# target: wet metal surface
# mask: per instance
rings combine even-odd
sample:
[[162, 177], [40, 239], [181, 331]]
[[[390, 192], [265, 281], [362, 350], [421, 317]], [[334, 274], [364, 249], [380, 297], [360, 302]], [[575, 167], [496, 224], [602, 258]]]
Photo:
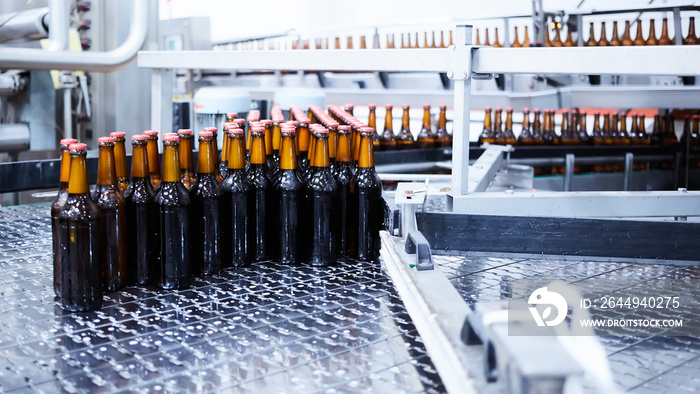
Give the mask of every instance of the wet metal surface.
[[[576, 282], [593, 278], [644, 282], [650, 279], [696, 279], [700, 277], [700, 267], [625, 263], [545, 260], [478, 257], [434, 256], [434, 262], [438, 264], [471, 308], [478, 302], [507, 299], [508, 279], [544, 278], [551, 280], [559, 279], [568, 282]], [[700, 391], [700, 337], [630, 336], [600, 336], [600, 340], [606, 350], [609, 362], [617, 384], [624, 390], [639, 393], [695, 393]], [[482, 368], [482, 364], [475, 364], [474, 368]]]
[[138, 391], [204, 391], [219, 390], [269, 392], [443, 392], [444, 388], [406, 311], [390, 281], [377, 265], [349, 261], [327, 268], [291, 267], [270, 263], [236, 270], [230, 269], [215, 277], [195, 281], [191, 289], [167, 292], [153, 287], [132, 287], [105, 296], [103, 309], [89, 313], [64, 314], [53, 296], [49, 204], [0, 208], [0, 391], [24, 390], [49, 392], [64, 391], [112, 392], [121, 390]]

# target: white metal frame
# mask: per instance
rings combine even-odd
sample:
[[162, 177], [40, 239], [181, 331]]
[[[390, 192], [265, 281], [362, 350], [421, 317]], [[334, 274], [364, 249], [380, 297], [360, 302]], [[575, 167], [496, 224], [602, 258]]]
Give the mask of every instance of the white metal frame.
[[[377, 49], [355, 50], [227, 51], [181, 51], [175, 52], [143, 51], [138, 54], [138, 67], [154, 68], [153, 128], [157, 130], [171, 130], [171, 108], [166, 104], [172, 90], [172, 69], [292, 70], [357, 71], [416, 71], [445, 72], [454, 82], [454, 116], [451, 205], [456, 212], [470, 212], [470, 191], [469, 184], [488, 184], [501, 160], [491, 160], [493, 167], [469, 176], [469, 142], [468, 138], [471, 91], [471, 79], [487, 78], [496, 73], [655, 75], [693, 75], [698, 73], [697, 65], [700, 61], [700, 46], [613, 47], [509, 48], [478, 47], [471, 45], [472, 29], [470, 25], [460, 25], [455, 29], [455, 45], [445, 49]], [[581, 210], [576, 206], [555, 203], [555, 199], [565, 199], [573, 195], [563, 192], [548, 198], [547, 210], [531, 212], [535, 214], [583, 217], [594, 213], [587, 209]], [[587, 195], [593, 201], [592, 208], [607, 200], [628, 195], [593, 192]], [[682, 195], [700, 205], [700, 195], [694, 191]], [[520, 205], [519, 198], [510, 198], [505, 204]], [[553, 212], [555, 206], [565, 206], [566, 211]], [[673, 59], [672, 62], [649, 61], [651, 59]], [[527, 199], [538, 199], [542, 195], [535, 193]], [[646, 204], [636, 207], [644, 213]]]

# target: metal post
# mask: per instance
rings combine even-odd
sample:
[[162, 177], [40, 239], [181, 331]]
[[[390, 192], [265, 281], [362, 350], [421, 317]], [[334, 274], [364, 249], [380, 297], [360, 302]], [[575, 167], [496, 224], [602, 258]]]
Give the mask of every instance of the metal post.
[[623, 189], [625, 191], [629, 191], [631, 187], [631, 176], [633, 168], [633, 153], [629, 152], [625, 154], [624, 182]]
[[151, 129], [164, 133], [173, 131], [172, 118], [172, 107], [173, 69], [162, 68], [164, 69], [154, 69], [152, 77], [152, 88], [151, 125]]
[[584, 30], [583, 23], [583, 16], [582, 14], [578, 14], [577, 16], [576, 14], [577, 34], [577, 46], [581, 47], [584, 46], [583, 33], [583, 28]]
[[[470, 77], [471, 61], [472, 25], [458, 25], [455, 31], [455, 45], [453, 49], [456, 60], [466, 61], [468, 68], [462, 71], [450, 70], [448, 76], [454, 80], [454, 107], [452, 174], [452, 193], [456, 195], [463, 195], [467, 193], [468, 189], [469, 149], [470, 121], [470, 107], [471, 81]], [[459, 53], [464, 54], [465, 58], [460, 58]]]
[[571, 186], [574, 170], [574, 164], [575, 158], [574, 154], [567, 153], [565, 159], [565, 168], [564, 185], [563, 190], [566, 192], [571, 191]]
[[681, 19], [680, 8], [678, 7], [674, 7], [673, 10], [674, 31], [675, 33], [675, 45], [683, 45], [683, 35], [681, 27]]

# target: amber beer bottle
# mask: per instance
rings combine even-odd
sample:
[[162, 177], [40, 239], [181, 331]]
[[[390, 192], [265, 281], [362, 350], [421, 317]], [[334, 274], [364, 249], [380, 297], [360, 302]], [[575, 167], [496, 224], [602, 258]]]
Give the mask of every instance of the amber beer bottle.
[[637, 24], [637, 31], [636, 36], [633, 42], [633, 45], [638, 46], [642, 46], [646, 44], [644, 37], [643, 36], [641, 19], [636, 22]]
[[621, 42], [622, 47], [623, 46], [631, 46], [634, 44], [632, 39], [630, 29], [631, 31], [630, 23], [629, 21], [625, 21], [625, 30], [624, 30]]
[[114, 151], [118, 189], [123, 194], [127, 189], [129, 185], [127, 166], [126, 158], [125, 139], [126, 134], [123, 132], [110, 132], [110, 137], [114, 138], [115, 143], [114, 147]]
[[502, 128], [502, 107], [495, 107], [494, 122], [493, 133], [494, 135], [495, 143], [501, 145], [505, 145], [505, 135]]
[[660, 115], [655, 115], [654, 120], [652, 132], [649, 142], [652, 145], [662, 145], [663, 130], [663, 126], [662, 121]]
[[213, 142], [213, 151], [216, 152], [215, 161], [215, 175], [219, 183], [223, 183], [223, 174], [220, 172], [218, 160], [218, 129], [215, 127], [206, 127], [201, 131], [210, 131], [213, 135], [212, 144]]
[[181, 129], [176, 132], [179, 138], [179, 149], [180, 171], [180, 177], [183, 184], [188, 191], [191, 189], [195, 181], [195, 175], [193, 159], [193, 137], [192, 130], [188, 129]]
[[541, 112], [539, 108], [534, 108], [533, 113], [532, 136], [536, 145], [540, 145], [544, 144], [542, 125], [540, 117]]
[[658, 45], [674, 45], [674, 41], [669, 37], [668, 28], [668, 20], [667, 18], [663, 18], [662, 25], [662, 33], [658, 41]]
[[147, 150], [149, 170], [149, 177], [154, 190], [158, 190], [161, 180], [160, 158], [158, 150], [158, 131], [152, 130], [147, 130], [142, 133], [148, 137], [147, 146]]
[[251, 130], [252, 140], [251, 144], [250, 165], [246, 175], [252, 190], [253, 199], [248, 206], [248, 219], [253, 227], [252, 235], [250, 239], [250, 257], [253, 262], [259, 262], [275, 256], [274, 243], [275, 234], [271, 227], [272, 217], [273, 194], [272, 184], [267, 174], [264, 140], [265, 127], [255, 125]]
[[349, 114], [354, 116], [354, 105], [350, 103], [346, 104], [345, 104], [343, 109], [344, 109], [345, 112], [349, 113]]
[[505, 130], [504, 130], [506, 138], [505, 143], [507, 144], [516, 145], [517, 141], [513, 131], [513, 107], [507, 107], [506, 110], [507, 116], [506, 114]]
[[[367, 123], [368, 127], [372, 127], [375, 130], [377, 130], [376, 125], [376, 104], [369, 104], [368, 109], [369, 107], [369, 112], [368, 119]], [[374, 150], [382, 150], [381, 140], [381, 136], [376, 132], [373, 139]]]
[[430, 149], [435, 147], [435, 136], [432, 131], [431, 126], [430, 104], [424, 104], [423, 107], [424, 111], [422, 128], [417, 138], [417, 146], [422, 149]]
[[69, 311], [85, 311], [97, 309], [102, 305], [101, 256], [101, 251], [99, 239], [99, 209], [90, 197], [86, 162], [87, 146], [83, 144], [74, 143], [69, 146], [71, 159], [70, 170], [70, 179], [66, 201], [59, 214], [59, 227], [61, 278], [61, 300], [63, 308]]
[[696, 36], [694, 22], [694, 17], [690, 17], [689, 20], [689, 27], [688, 34], [684, 40], [683, 39], [683, 44], [686, 45], [697, 45], [698, 43], [698, 37]]
[[191, 223], [190, 219], [191, 201], [187, 191], [180, 180], [179, 155], [179, 138], [175, 135], [168, 135], [163, 137], [164, 150], [163, 155], [163, 181], [155, 197], [155, 201], [158, 207], [159, 215], [159, 228], [161, 253], [160, 286], [165, 289], [187, 288], [191, 282]]
[[659, 45], [659, 43], [656, 37], [655, 27], [655, 23], [654, 19], [650, 19], [650, 26], [649, 33], [648, 37], [646, 41], [646, 45]]
[[379, 234], [383, 224], [384, 216], [384, 208], [382, 196], [382, 185], [374, 167], [374, 158], [371, 144], [369, 139], [371, 131], [366, 128], [361, 130], [361, 137], [360, 158], [357, 171], [350, 184], [350, 200], [351, 228], [354, 229], [357, 241], [354, 257], [362, 261], [373, 261], [378, 258], [381, 245]]
[[572, 35], [572, 30], [569, 26], [567, 29], [567, 37], [563, 45], [565, 47], [572, 47], [576, 46], [576, 44], [573, 40]]
[[587, 126], [586, 121], [587, 113], [581, 111], [579, 115], [578, 134], [578, 138], [581, 144], [592, 144], [593, 142], [592, 138], [589, 135], [587, 131]]
[[543, 131], [542, 136], [543, 134], [543, 140], [545, 145], [556, 145], [560, 142], [555, 132], [554, 125], [554, 110], [545, 110], [544, 120], [545, 120]]
[[282, 264], [294, 264], [301, 261], [303, 248], [301, 226], [303, 202], [303, 185], [296, 170], [297, 166], [294, 137], [295, 131], [293, 126], [285, 126], [281, 131], [281, 153], [280, 170], [277, 178], [274, 183], [275, 199], [279, 220], [275, 230], [277, 236], [275, 241], [279, 246], [279, 259]]
[[524, 36], [522, 44], [522, 47], [530, 47], [531, 43], [529, 37], [529, 35], [528, 26], [525, 26]]
[[527, 107], [523, 109], [523, 114], [522, 129], [520, 135], [518, 136], [517, 143], [521, 145], [534, 145], [535, 143], [534, 137], [533, 137], [529, 121], [529, 117], [530, 111]]
[[393, 117], [392, 113], [393, 107], [392, 105], [385, 105], [386, 112], [384, 129], [380, 137], [380, 145], [382, 150], [396, 150], [398, 145], [393, 130]]
[[[339, 224], [337, 213], [338, 209], [337, 195], [338, 191], [337, 185], [330, 171], [328, 151], [328, 132], [324, 128], [316, 131], [318, 140], [312, 163], [312, 173], [305, 187], [306, 209], [308, 220], [307, 228], [310, 239], [307, 247], [310, 263], [315, 266], [324, 266], [332, 264], [336, 261]], [[372, 128], [362, 128], [370, 131], [368, 143], [372, 145]]]
[[118, 290], [124, 286], [127, 279], [127, 251], [125, 199], [118, 189], [114, 153], [114, 139], [110, 137], [101, 137], [97, 140], [99, 145], [98, 174], [96, 188], [92, 195], [93, 200], [100, 210], [98, 223], [100, 231], [100, 246], [102, 250], [102, 266], [103, 288], [106, 293]]
[[272, 140], [273, 124], [272, 120], [266, 119], [260, 122], [265, 128], [265, 134], [264, 138], [266, 157], [266, 165], [268, 173], [268, 176], [272, 179], [274, 172], [273, 149]]
[[552, 44], [553, 47], [563, 47], [563, 43], [561, 39], [560, 33], [560, 29], [559, 28], [555, 28], [555, 36], [554, 40]]
[[518, 47], [522, 47], [522, 46], [519, 40], [518, 32], [518, 28], [517, 25], [514, 29], [514, 37], [513, 42], [510, 46], [514, 48]]
[[613, 21], [613, 28], [612, 37], [609, 43], [610, 46], [620, 46], [621, 44], [620, 39], [618, 35], [617, 21]]
[[570, 125], [569, 120], [569, 111], [565, 109], [562, 114], [562, 118], [560, 132], [560, 143], [568, 145], [575, 144], [575, 139], [574, 141], [573, 134], [569, 126]]
[[609, 46], [610, 44], [608, 40], [607, 41], [606, 33], [605, 22], [601, 22], [601, 36], [597, 43], [597, 46]]
[[192, 223], [194, 235], [192, 246], [192, 257], [196, 265], [192, 267], [193, 273], [204, 275], [217, 274], [222, 269], [221, 254], [220, 201], [223, 193], [221, 186], [216, 178], [215, 169], [216, 153], [213, 149], [213, 133], [204, 131], [198, 133], [199, 149], [196, 179], [190, 191]]
[[127, 229], [129, 264], [128, 269], [131, 281], [141, 285], [149, 284], [156, 279], [159, 262], [160, 254], [158, 217], [154, 200], [155, 194], [149, 179], [146, 146], [148, 137], [141, 135], [133, 135], [132, 140], [132, 165], [131, 172], [132, 182], [125, 193], [127, 220]]
[[631, 142], [631, 138], [630, 134], [628, 134], [626, 122], [627, 116], [628, 115], [624, 112], [620, 114], [620, 125], [618, 135], [618, 143], [621, 144], [625, 144], [629, 145]]
[[447, 132], [446, 126], [447, 122], [446, 117], [446, 105], [442, 104], [439, 107], [440, 109], [437, 126], [436, 135], [436, 146], [441, 147], [447, 148], [452, 146], [452, 135]]
[[415, 149], [415, 141], [413, 136], [410, 130], [410, 119], [409, 114], [410, 106], [407, 104], [403, 104], [402, 125], [399, 133], [397, 137], [397, 148], [402, 150], [407, 149]]
[[594, 23], [590, 23], [589, 36], [588, 40], [583, 44], [586, 46], [597, 46], [597, 42], [595, 38], [594, 25]]
[[69, 146], [78, 142], [74, 139], [62, 139], [60, 142], [60, 148], [62, 152], [61, 158], [60, 181], [59, 189], [57, 195], [52, 204], [51, 209], [53, 252], [53, 266], [54, 280], [53, 282], [55, 295], [60, 298], [61, 288], [61, 271], [60, 248], [60, 232], [58, 216], [68, 196], [68, 190], [70, 175], [71, 155], [70, 157]]
[[221, 128], [223, 131], [223, 137], [222, 148], [220, 156], [219, 165], [219, 171], [224, 179], [226, 176], [226, 172], [228, 167], [227, 163], [228, 159], [228, 140], [226, 130], [227, 125], [233, 125], [235, 120], [238, 115], [236, 112], [230, 112], [226, 114], [226, 119]]
[[491, 111], [492, 111], [491, 107], [485, 107], [485, 116], [483, 125], [483, 130], [479, 137], [478, 142], [479, 144], [490, 143], [492, 144], [495, 143], [495, 136], [492, 128]]
[[224, 265], [242, 266], [248, 263], [249, 238], [252, 231], [252, 226], [248, 219], [248, 206], [252, 197], [250, 185], [245, 175], [245, 143], [243, 130], [239, 128], [230, 128], [227, 134], [229, 141], [228, 176], [222, 184], [223, 194], [223, 203], [221, 211], [222, 243], [222, 256]]
[[332, 170], [332, 174], [336, 182], [338, 190], [339, 231], [338, 236], [338, 256], [349, 256], [350, 250], [349, 221], [348, 215], [349, 203], [349, 186], [353, 176], [353, 164], [350, 149], [350, 138], [351, 130], [350, 126], [338, 126], [338, 137], [336, 163]]
[[338, 131], [339, 123], [331, 119], [331, 120], [327, 122], [327, 127], [329, 134], [328, 140], [329, 148], [329, 155], [331, 172], [335, 167], [337, 152]]
[[309, 129], [309, 122], [306, 120], [300, 120], [299, 123], [299, 129], [298, 134], [296, 140], [296, 148], [298, 153], [297, 162], [297, 166], [298, 170], [302, 173], [307, 171], [309, 166], [309, 159], [308, 155], [309, 147], [311, 139], [311, 135]]

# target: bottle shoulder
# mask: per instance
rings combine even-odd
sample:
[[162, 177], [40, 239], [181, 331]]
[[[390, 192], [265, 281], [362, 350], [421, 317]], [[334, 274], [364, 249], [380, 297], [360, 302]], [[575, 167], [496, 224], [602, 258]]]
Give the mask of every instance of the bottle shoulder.
[[307, 189], [315, 191], [324, 192], [335, 192], [337, 189], [337, 184], [330, 172], [330, 169], [326, 168], [315, 168], [311, 171], [313, 171], [309, 177], [306, 185]]
[[88, 194], [69, 194], [64, 205], [61, 209], [58, 216], [60, 220], [69, 220], [90, 221], [97, 220], [100, 213], [100, 209], [91, 198]]
[[221, 186], [216, 179], [216, 176], [213, 174], [198, 174], [194, 183], [190, 191], [190, 195], [205, 198], [217, 198], [221, 196], [223, 192]]
[[369, 168], [360, 168], [356, 171], [351, 183], [354, 187], [363, 188], [367, 188], [378, 189], [381, 191], [382, 186], [381, 181], [376, 172], [375, 168], [371, 167]]
[[252, 188], [257, 189], [263, 188], [267, 188], [271, 186], [271, 182], [263, 165], [252, 165], [249, 169], [246, 174], [248, 181]]
[[279, 174], [274, 183], [274, 189], [280, 191], [299, 191], [303, 189], [304, 185], [301, 180], [296, 170], [281, 170]]
[[154, 201], [155, 193], [152, 188], [149, 180], [137, 180], [139, 181], [132, 182], [127, 189], [124, 194], [124, 196], [127, 202], [136, 203], [148, 203]]
[[155, 197], [155, 201], [158, 205], [167, 206], [177, 206], [190, 205], [190, 197], [182, 182], [161, 182], [157, 193]]
[[100, 209], [114, 209], [123, 208], [125, 201], [123, 195], [115, 188], [117, 187], [102, 185], [98, 185], [95, 190], [92, 196], [93, 200]]

